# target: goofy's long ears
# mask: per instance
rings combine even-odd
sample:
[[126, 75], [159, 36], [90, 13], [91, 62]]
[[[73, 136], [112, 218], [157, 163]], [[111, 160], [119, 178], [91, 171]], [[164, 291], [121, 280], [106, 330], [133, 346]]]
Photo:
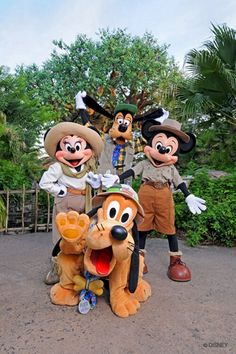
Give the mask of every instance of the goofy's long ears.
[[86, 94], [86, 95], [87, 96], [83, 97], [83, 101], [86, 105], [87, 106], [92, 109], [98, 113], [99, 113], [111, 119], [114, 119], [114, 116], [103, 108], [103, 107], [98, 104], [93, 98]]
[[131, 258], [130, 272], [129, 279], [129, 291], [132, 293], [134, 293], [136, 289], [138, 284], [139, 270], [139, 234], [136, 222], [134, 220], [134, 224], [132, 229], [132, 233], [134, 241], [134, 249]]

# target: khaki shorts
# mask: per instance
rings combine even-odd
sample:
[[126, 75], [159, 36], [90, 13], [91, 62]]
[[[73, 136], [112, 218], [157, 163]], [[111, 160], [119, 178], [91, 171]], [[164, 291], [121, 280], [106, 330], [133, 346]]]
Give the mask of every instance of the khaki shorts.
[[169, 187], [165, 186], [159, 189], [152, 186], [143, 184], [140, 189], [138, 193], [139, 201], [143, 208], [145, 213], [144, 221], [138, 227], [138, 231], [144, 231], [155, 230], [163, 234], [172, 235], [176, 233], [175, 224], [175, 213], [173, 197], [172, 193]]
[[61, 238], [60, 234], [59, 234], [56, 226], [55, 219], [56, 215], [60, 212], [64, 212], [66, 213], [72, 210], [74, 210], [80, 213], [84, 212], [85, 206], [85, 196], [83, 195], [76, 195], [69, 193], [67, 193], [65, 197], [55, 197], [54, 202], [53, 212], [52, 221], [52, 241], [54, 245], [58, 242], [57, 241]]

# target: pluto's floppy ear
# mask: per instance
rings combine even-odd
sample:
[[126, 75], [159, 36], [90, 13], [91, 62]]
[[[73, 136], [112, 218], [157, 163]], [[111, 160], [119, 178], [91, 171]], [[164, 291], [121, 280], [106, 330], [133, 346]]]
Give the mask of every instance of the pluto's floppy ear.
[[153, 132], [149, 132], [149, 128], [152, 126], [156, 125], [160, 125], [160, 122], [155, 121], [157, 120], [151, 119], [146, 121], [142, 124], [141, 131], [141, 133], [143, 137], [147, 140], [149, 140], [153, 134]]
[[184, 133], [187, 134], [190, 138], [190, 139], [188, 143], [182, 142], [181, 140], [180, 145], [180, 153], [185, 153], [189, 152], [195, 147], [196, 143], [196, 138], [194, 134], [190, 133]]
[[134, 293], [136, 289], [138, 284], [139, 270], [139, 234], [135, 220], [134, 219], [134, 224], [132, 229], [132, 233], [134, 241], [134, 249], [131, 257], [131, 261], [129, 279], [129, 291], [132, 293]]
[[111, 119], [115, 118], [114, 117], [112, 114], [107, 111], [96, 102], [93, 98], [88, 95], [87, 94], [84, 98], [83, 96], [83, 101], [86, 105], [87, 106], [92, 109], [98, 113], [99, 113]]

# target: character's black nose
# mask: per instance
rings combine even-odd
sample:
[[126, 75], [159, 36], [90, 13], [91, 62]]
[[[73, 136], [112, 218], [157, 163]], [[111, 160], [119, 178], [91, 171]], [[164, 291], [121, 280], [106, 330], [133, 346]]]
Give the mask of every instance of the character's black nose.
[[113, 238], [117, 240], [121, 241], [125, 240], [128, 234], [127, 231], [124, 227], [119, 225], [116, 225], [112, 227], [111, 232]]
[[126, 132], [128, 126], [124, 124], [120, 124], [118, 128], [119, 131], [122, 132]]
[[166, 148], [162, 146], [162, 147], [159, 148], [159, 153], [161, 154], [165, 154], [166, 152]]
[[70, 151], [71, 153], [75, 153], [76, 149], [75, 151], [75, 148], [71, 147]]

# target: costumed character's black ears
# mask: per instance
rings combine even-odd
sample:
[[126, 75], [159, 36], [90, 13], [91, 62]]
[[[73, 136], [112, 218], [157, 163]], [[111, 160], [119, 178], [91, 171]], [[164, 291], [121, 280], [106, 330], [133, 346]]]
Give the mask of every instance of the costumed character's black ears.
[[136, 222], [134, 220], [134, 224], [132, 230], [132, 234], [134, 241], [134, 249], [131, 258], [130, 270], [129, 279], [129, 289], [130, 293], [134, 293], [136, 289], [138, 284], [139, 270], [139, 234]]
[[84, 98], [83, 96], [83, 101], [86, 105], [87, 106], [92, 109], [98, 113], [99, 113], [111, 119], [114, 119], [114, 116], [110, 113], [107, 111], [96, 102], [93, 98], [88, 95], [87, 94]]
[[179, 152], [183, 154], [184, 153], [190, 152], [195, 146], [196, 144], [196, 138], [194, 134], [190, 133], [184, 133], [187, 134], [190, 138], [190, 139], [188, 143], [187, 143], [180, 141], [180, 150]]
[[163, 120], [167, 119], [169, 115], [169, 112], [165, 110], [161, 107], [159, 107], [155, 109], [143, 114], [144, 115], [137, 115], [134, 119], [135, 122], [141, 122], [142, 124], [141, 132], [143, 137], [147, 140], [149, 140], [153, 134], [153, 132], [149, 132], [149, 128], [154, 125], [159, 125], [161, 124]]
[[147, 140], [148, 140], [152, 137], [153, 133], [154, 132], [149, 132], [149, 128], [152, 126], [156, 125], [160, 125], [161, 123], [153, 119], [149, 120], [148, 120], [143, 123], [142, 122], [141, 132], [142, 136]]

